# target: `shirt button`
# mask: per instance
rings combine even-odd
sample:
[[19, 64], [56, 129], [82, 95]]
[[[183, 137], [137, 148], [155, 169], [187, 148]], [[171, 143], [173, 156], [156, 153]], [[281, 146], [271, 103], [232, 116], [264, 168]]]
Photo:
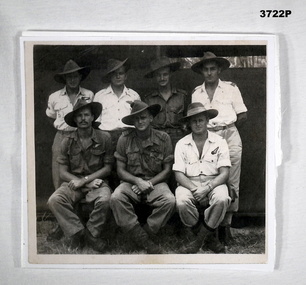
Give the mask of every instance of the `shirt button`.
[[202, 161], [199, 162], [202, 163]]
[[203, 171], [200, 172], [203, 173]]

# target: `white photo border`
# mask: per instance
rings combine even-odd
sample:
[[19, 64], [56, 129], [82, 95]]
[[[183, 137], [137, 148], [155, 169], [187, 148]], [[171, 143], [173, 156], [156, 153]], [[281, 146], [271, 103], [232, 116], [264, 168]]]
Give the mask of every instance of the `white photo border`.
[[[280, 132], [280, 94], [278, 73], [278, 52], [277, 39], [276, 35], [258, 34], [212, 34], [190, 33], [129, 33], [77, 32], [24, 32], [20, 38], [21, 68], [22, 102], [22, 191], [22, 266], [33, 268], [154, 268], [158, 269], [175, 268], [226, 269], [245, 270], [273, 270], [275, 261], [275, 189], [277, 174], [277, 167], [281, 161]], [[34, 95], [33, 64], [33, 48], [34, 44], [83, 45], [108, 45], [117, 43], [155, 45], [159, 43], [170, 45], [174, 43], [188, 43], [196, 44], [228, 44], [265, 44], [267, 48], [267, 104], [266, 163], [266, 187], [266, 254], [236, 254], [206, 255], [202, 254], [192, 255], [169, 254], [164, 255], [51, 255], [37, 254], [36, 242], [36, 216], [35, 183], [34, 121], [33, 102]]]

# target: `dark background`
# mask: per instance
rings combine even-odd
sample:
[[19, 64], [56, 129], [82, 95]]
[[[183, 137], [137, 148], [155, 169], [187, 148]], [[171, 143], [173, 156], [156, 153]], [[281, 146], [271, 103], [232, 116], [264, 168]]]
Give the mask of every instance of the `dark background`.
[[[91, 66], [91, 73], [80, 85], [91, 90], [95, 93], [106, 86], [101, 80], [101, 74], [109, 58], [116, 58], [122, 60], [128, 57], [133, 67], [129, 70], [126, 85], [138, 92], [142, 97], [150, 89], [154, 87], [154, 80], [143, 78], [150, 61], [158, 55], [166, 55], [181, 61], [183, 68], [173, 74], [173, 83], [179, 88], [185, 89], [190, 94], [195, 87], [203, 83], [201, 75], [194, 73], [190, 68], [190, 58], [202, 56], [204, 51], [213, 51], [216, 55], [225, 57], [258, 56], [266, 55], [265, 46], [126, 46], [71, 46], [39, 45], [34, 47], [34, 82], [35, 138], [36, 186], [37, 211], [39, 216], [47, 210], [46, 202], [53, 191], [51, 164], [51, 148], [56, 131], [45, 114], [48, 98], [51, 93], [64, 87], [52, 78], [56, 73], [61, 72], [66, 60], [73, 59], [81, 66]], [[223, 72], [221, 76], [221, 80], [232, 81], [238, 85], [248, 110], [248, 120], [239, 130], [243, 143], [242, 168], [240, 190], [240, 205], [238, 214], [245, 216], [262, 216], [265, 212], [265, 174], [266, 140], [266, 68], [237, 68], [233, 67]]]

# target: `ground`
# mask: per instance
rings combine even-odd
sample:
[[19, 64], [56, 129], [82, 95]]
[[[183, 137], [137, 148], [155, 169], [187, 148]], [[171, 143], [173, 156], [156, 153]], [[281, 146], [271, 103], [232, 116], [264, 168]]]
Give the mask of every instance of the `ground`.
[[[226, 254], [265, 254], [265, 228], [261, 218], [260, 222], [256, 219], [236, 219], [236, 228], [231, 229], [233, 240], [226, 248]], [[73, 251], [73, 252], [68, 251], [68, 239], [63, 236], [60, 240], [52, 241], [47, 241], [48, 234], [57, 224], [54, 219], [44, 216], [37, 221], [37, 250], [38, 254], [101, 254], [86, 246], [82, 249]], [[182, 235], [181, 225], [176, 216], [169, 221], [169, 222], [160, 232], [154, 241], [161, 247], [163, 254], [178, 254], [181, 247], [187, 242], [186, 237]], [[119, 229], [114, 226], [113, 225], [106, 235], [108, 246], [105, 254], [132, 254], [145, 253], [137, 248]], [[198, 253], [213, 254], [213, 252], [204, 248]]]

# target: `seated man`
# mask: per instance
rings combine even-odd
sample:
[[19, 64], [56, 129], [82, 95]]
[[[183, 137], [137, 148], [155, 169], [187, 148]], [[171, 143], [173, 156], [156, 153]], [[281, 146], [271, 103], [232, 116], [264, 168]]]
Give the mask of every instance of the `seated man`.
[[[145, 103], [137, 100], [132, 103], [132, 110], [130, 115], [126, 116], [122, 119], [123, 123], [135, 126], [135, 128], [124, 132], [118, 141], [117, 148], [115, 154], [117, 161], [117, 171], [118, 175], [121, 180], [121, 184], [117, 187], [111, 197], [111, 207], [116, 222], [129, 237], [149, 254], [161, 253], [160, 248], [148, 237], [157, 233], [167, 222], [174, 212], [175, 206], [175, 199], [168, 186], [165, 182], [170, 174], [173, 161], [172, 147], [171, 140], [168, 134], [154, 129], [151, 126], [154, 116], [156, 116], [160, 110], [160, 105], [157, 104], [149, 106]], [[147, 219], [146, 223], [142, 228], [139, 222], [133, 206], [140, 203], [145, 203], [153, 209], [152, 213]]]
[[[111, 194], [111, 190], [104, 180], [110, 174], [112, 165], [114, 161], [113, 152], [110, 135], [107, 133], [93, 128], [92, 126], [101, 113], [102, 107], [100, 103], [94, 102], [88, 103], [84, 100], [79, 99], [72, 111], [65, 116], [65, 121], [69, 126], [78, 128], [62, 140], [61, 153], [57, 160], [60, 165], [60, 175], [64, 182], [61, 185], [51, 196], [48, 201], [48, 205], [66, 236], [70, 238], [70, 243], [69, 250], [82, 248], [84, 244], [84, 236], [88, 245], [100, 252], [104, 252], [106, 243], [100, 237], [101, 234], [110, 214], [110, 209], [109, 202]], [[90, 215], [85, 229], [79, 218], [75, 213], [74, 209], [74, 205], [84, 197], [88, 203], [93, 202], [94, 208]]]
[[[214, 109], [205, 109], [201, 103], [197, 102], [189, 104], [187, 114], [182, 120], [186, 122], [191, 129], [191, 133], [178, 141], [175, 150], [175, 159], [173, 169], [175, 172], [176, 179], [179, 184], [175, 192], [177, 208], [182, 223], [186, 226], [192, 241], [182, 249], [182, 253], [197, 253], [204, 243], [210, 249], [217, 253], [225, 252], [224, 246], [215, 238], [214, 231], [222, 221], [231, 202], [226, 184], [229, 174], [230, 162], [228, 146], [225, 140], [219, 136], [207, 130], [207, 125], [209, 120], [217, 116], [218, 111]], [[199, 209], [206, 207], [204, 211], [204, 220], [200, 221]]]

